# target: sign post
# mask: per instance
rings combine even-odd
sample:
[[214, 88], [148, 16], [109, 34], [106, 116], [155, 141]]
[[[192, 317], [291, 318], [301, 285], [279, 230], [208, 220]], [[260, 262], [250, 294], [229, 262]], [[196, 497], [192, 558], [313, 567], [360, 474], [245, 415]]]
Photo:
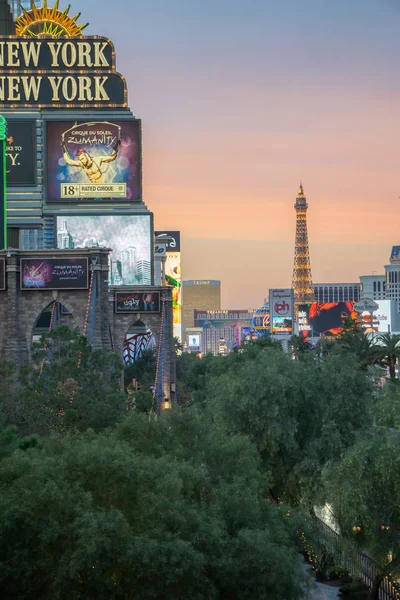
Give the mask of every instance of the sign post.
[[0, 220], [0, 249], [7, 249], [7, 213], [6, 190], [6, 148], [7, 126], [7, 122], [3, 115], [0, 115], [0, 201], [1, 205], [0, 212], [1, 215]]

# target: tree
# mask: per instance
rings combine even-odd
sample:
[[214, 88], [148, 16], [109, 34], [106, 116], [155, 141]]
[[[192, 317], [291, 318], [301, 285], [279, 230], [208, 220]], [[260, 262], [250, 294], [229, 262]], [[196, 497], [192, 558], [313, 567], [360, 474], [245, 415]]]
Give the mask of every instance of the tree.
[[386, 333], [378, 335], [377, 353], [377, 357], [381, 365], [388, 367], [390, 380], [393, 381], [396, 379], [396, 366], [398, 358], [400, 355], [400, 334], [395, 334]]
[[339, 348], [344, 354], [352, 354], [357, 357], [359, 363], [362, 369], [367, 370], [369, 366], [375, 365], [379, 360], [379, 351], [375, 340], [370, 338], [367, 334], [360, 329], [355, 328], [353, 329], [349, 328], [342, 333], [338, 340]]
[[[325, 494], [324, 498], [331, 505], [334, 516], [340, 527], [343, 535], [354, 540], [363, 550], [367, 550], [372, 557], [379, 565], [380, 569], [371, 594], [371, 600], [379, 600], [379, 587], [385, 575], [394, 578], [400, 577], [400, 436], [390, 441], [380, 429], [360, 437], [354, 446], [347, 449], [342, 459], [328, 464], [324, 470], [323, 477]], [[353, 527], [360, 527], [359, 533], [354, 533]]]
[[374, 399], [371, 393], [372, 384], [361, 371], [355, 358], [333, 355], [320, 363], [314, 360], [294, 361], [282, 352], [272, 348], [258, 352], [255, 356], [243, 354], [239, 355], [235, 363], [226, 363], [224, 372], [208, 378], [205, 388], [194, 393], [194, 404], [203, 407], [208, 416], [229, 433], [247, 434], [256, 445], [262, 460], [263, 468], [272, 475], [271, 486], [275, 497], [283, 497], [293, 502], [308, 502], [311, 506], [319, 489], [321, 471], [326, 461], [339, 456], [345, 448], [353, 443], [357, 432], [369, 426], [372, 422], [371, 409]]
[[[14, 394], [0, 398], [0, 404], [7, 422], [16, 425], [20, 434], [28, 435], [32, 434], [47, 435], [53, 432], [65, 433], [69, 429], [78, 429], [82, 431], [88, 428], [101, 429], [115, 424], [124, 409], [125, 395], [120, 389], [122, 381], [122, 366], [118, 356], [98, 350], [93, 350], [85, 337], [65, 326], [61, 326], [44, 335], [39, 343], [34, 345], [33, 357], [36, 362], [35, 366], [22, 371], [18, 381], [14, 383]], [[13, 404], [15, 395], [19, 396], [17, 404]]]
[[306, 354], [311, 348], [311, 344], [307, 339], [302, 336], [298, 335], [293, 335], [289, 340], [289, 347], [294, 357], [298, 360], [304, 360]]
[[291, 522], [283, 517], [279, 509], [265, 499], [266, 480], [260, 469], [256, 450], [246, 438], [235, 435], [227, 436], [195, 411], [178, 409], [156, 420], [144, 415], [130, 414], [115, 430], [97, 433], [90, 431], [46, 441], [41, 449], [31, 449], [27, 452], [15, 451], [0, 463], [0, 589], [3, 597], [51, 600], [72, 598], [81, 599], [183, 600], [242, 599], [294, 600], [301, 597], [301, 581]]

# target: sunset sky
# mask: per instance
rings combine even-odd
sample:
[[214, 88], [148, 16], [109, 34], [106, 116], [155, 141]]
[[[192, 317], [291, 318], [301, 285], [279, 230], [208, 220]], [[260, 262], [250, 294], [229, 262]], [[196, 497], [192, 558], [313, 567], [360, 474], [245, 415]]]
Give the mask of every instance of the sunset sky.
[[121, 0], [73, 2], [71, 12], [83, 11], [79, 22], [91, 22], [84, 34], [109, 36], [117, 48], [117, 70], [128, 79], [128, 100], [133, 113], [144, 121], [144, 198], [148, 208], [154, 212], [156, 229], [181, 230], [183, 279], [221, 279], [223, 308], [252, 308], [261, 304], [270, 287], [291, 286], [295, 224], [294, 202], [300, 178], [309, 204], [309, 235], [314, 282], [357, 281], [360, 274], [382, 273], [392, 245], [400, 243], [399, 203], [400, 189], [400, 0], [284, 0], [147, 0], [143, 2]]

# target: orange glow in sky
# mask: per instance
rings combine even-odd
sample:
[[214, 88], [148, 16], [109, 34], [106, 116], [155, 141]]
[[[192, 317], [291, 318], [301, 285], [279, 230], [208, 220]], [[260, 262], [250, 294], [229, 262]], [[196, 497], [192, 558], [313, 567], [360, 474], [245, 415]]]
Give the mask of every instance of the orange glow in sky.
[[[234, 0], [180, 0], [125, 4], [124, 0], [114, 0], [115, 19], [110, 23], [99, 2], [86, 0], [84, 17], [91, 21], [86, 35], [107, 35], [116, 43], [117, 68], [128, 80], [129, 104], [134, 114], [144, 120], [144, 202], [155, 214], [155, 229], [182, 231], [182, 279], [221, 279], [223, 308], [260, 306], [270, 287], [291, 286], [295, 229], [294, 203], [300, 179], [308, 202], [308, 229], [314, 282], [354, 282], [363, 274], [382, 273], [393, 244], [400, 244], [399, 217], [400, 63], [400, 5], [391, 0], [354, 0], [350, 2], [325, 3], [318, 0], [289, 0], [283, 4], [265, 0], [255, 0], [245, 3]], [[73, 0], [71, 10], [80, 6]]]

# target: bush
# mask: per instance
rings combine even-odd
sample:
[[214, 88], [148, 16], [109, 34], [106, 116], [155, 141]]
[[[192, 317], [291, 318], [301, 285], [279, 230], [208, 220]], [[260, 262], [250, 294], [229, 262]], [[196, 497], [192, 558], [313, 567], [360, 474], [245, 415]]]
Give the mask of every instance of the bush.
[[342, 586], [339, 591], [341, 599], [346, 600], [369, 600], [369, 588], [362, 582], [358, 580], [352, 579], [350, 582]]
[[327, 569], [326, 574], [327, 579], [330, 581], [338, 580], [342, 580], [348, 573], [348, 572], [345, 568], [338, 564], [335, 564]]

